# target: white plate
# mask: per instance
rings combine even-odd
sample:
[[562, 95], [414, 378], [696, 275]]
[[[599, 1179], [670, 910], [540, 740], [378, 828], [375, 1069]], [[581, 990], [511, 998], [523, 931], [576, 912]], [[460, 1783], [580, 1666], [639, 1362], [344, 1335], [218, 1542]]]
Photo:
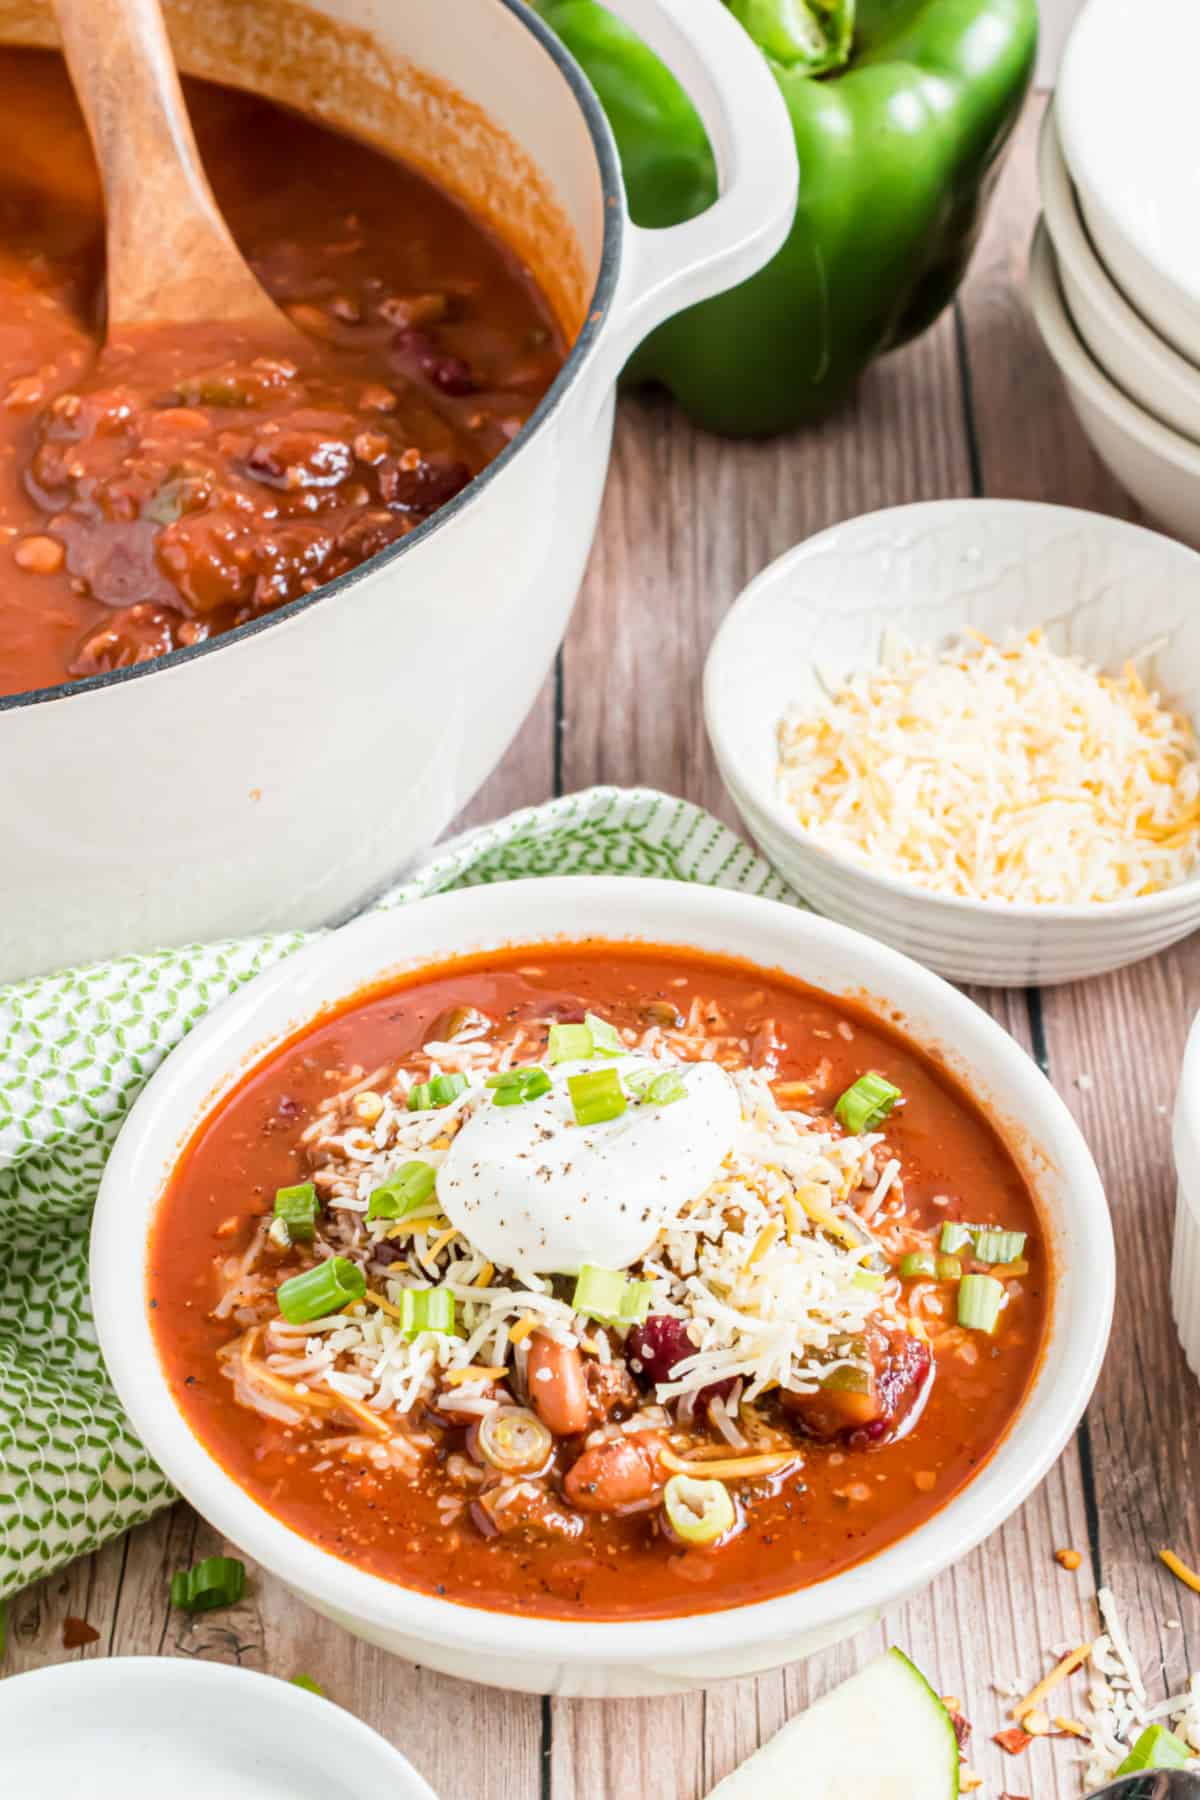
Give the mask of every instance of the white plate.
[[1186, 357], [1200, 364], [1200, 110], [1196, 106], [1195, 73], [1200, 57], [1200, 7], [1195, 0], [1088, 0], [1065, 49], [1056, 100], [1062, 146], [1091, 236], [1106, 267], [1133, 305]]
[[399, 1753], [340, 1706], [282, 1680], [221, 1664], [164, 1657], [103, 1659], [68, 1663], [0, 1681], [0, 1744], [4, 1745], [2, 1792], [24, 1800], [164, 1800], [164, 1796], [214, 1800], [436, 1800], [431, 1790]]

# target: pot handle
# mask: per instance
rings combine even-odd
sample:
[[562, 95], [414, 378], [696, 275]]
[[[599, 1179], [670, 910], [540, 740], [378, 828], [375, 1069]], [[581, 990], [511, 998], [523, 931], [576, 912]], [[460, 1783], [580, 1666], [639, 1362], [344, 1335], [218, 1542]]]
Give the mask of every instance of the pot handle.
[[785, 102], [763, 54], [720, 0], [603, 0], [606, 7], [631, 27], [670, 69], [689, 94], [704, 124], [717, 164], [720, 193], [715, 203], [700, 215], [670, 228], [644, 229], [626, 219], [624, 269], [610, 329], [600, 353], [614, 380], [637, 345], [656, 327], [678, 311], [732, 287], [760, 270], [784, 244], [794, 217], [800, 184], [794, 135]]

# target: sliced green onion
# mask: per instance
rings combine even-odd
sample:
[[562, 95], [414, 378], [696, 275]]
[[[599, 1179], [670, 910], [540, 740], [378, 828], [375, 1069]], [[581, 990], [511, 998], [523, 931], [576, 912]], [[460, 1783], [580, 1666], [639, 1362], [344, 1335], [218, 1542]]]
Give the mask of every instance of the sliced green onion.
[[587, 1024], [555, 1024], [550, 1027], [547, 1054], [550, 1064], [576, 1060], [587, 1060], [593, 1053], [593, 1033]]
[[219, 1607], [233, 1605], [242, 1599], [245, 1589], [245, 1566], [240, 1560], [222, 1556], [214, 1556], [205, 1559], [189, 1570], [176, 1572], [172, 1577], [170, 1585], [170, 1602], [173, 1607], [191, 1613], [205, 1612]]
[[956, 1221], [944, 1223], [941, 1230], [938, 1247], [944, 1254], [955, 1254], [972, 1243], [972, 1228], [964, 1223]]
[[325, 1697], [324, 1689], [312, 1678], [304, 1674], [290, 1678], [290, 1684], [323, 1698]]
[[591, 1034], [593, 1053], [611, 1056], [624, 1055], [625, 1046], [617, 1030], [612, 1024], [589, 1011], [585, 1016], [584, 1024]]
[[861, 1267], [855, 1270], [852, 1277], [852, 1285], [859, 1289], [878, 1292], [882, 1289], [886, 1280], [885, 1274]]
[[410, 1090], [407, 1101], [408, 1110], [415, 1111], [439, 1109], [449, 1105], [469, 1086], [467, 1077], [460, 1072], [433, 1076], [428, 1082], [417, 1084]]
[[406, 1288], [401, 1291], [401, 1313], [400, 1330], [402, 1335], [412, 1337], [427, 1331], [452, 1335], [455, 1325], [455, 1303], [453, 1294], [445, 1287], [423, 1289]]
[[641, 1323], [647, 1315], [653, 1286], [651, 1282], [633, 1280], [621, 1272], [586, 1264], [581, 1266], [572, 1298], [572, 1305], [575, 1310], [602, 1322], [616, 1324]]
[[509, 1106], [525, 1103], [541, 1097], [551, 1090], [552, 1083], [545, 1070], [537, 1066], [523, 1066], [509, 1069], [488, 1077], [485, 1084], [494, 1094], [494, 1104], [498, 1106]]
[[981, 1228], [973, 1234], [973, 1253], [976, 1260], [987, 1265], [997, 1265], [1015, 1262], [1022, 1256], [1026, 1242], [1026, 1233], [988, 1228]]
[[630, 1280], [626, 1293], [623, 1299], [620, 1323], [640, 1324], [647, 1318], [654, 1284], [650, 1281], [638, 1281]]
[[938, 1280], [947, 1281], [957, 1281], [961, 1279], [963, 1274], [963, 1264], [960, 1258], [955, 1255], [938, 1254], [936, 1261], [936, 1272]]
[[291, 1241], [311, 1241], [314, 1236], [318, 1206], [315, 1188], [311, 1181], [277, 1189], [274, 1204], [274, 1218], [284, 1221]]
[[858, 1366], [848, 1363], [842, 1363], [832, 1368], [822, 1377], [820, 1385], [825, 1391], [867, 1395], [872, 1391], [872, 1378], [868, 1371]]
[[687, 1088], [681, 1077], [673, 1071], [668, 1071], [654, 1077], [643, 1089], [640, 1096], [640, 1103], [653, 1106], [667, 1105], [687, 1097]]
[[1130, 1753], [1114, 1773], [1118, 1777], [1154, 1769], [1180, 1768], [1185, 1766], [1191, 1754], [1187, 1745], [1177, 1736], [1163, 1726], [1153, 1725], [1143, 1731], [1136, 1741]]
[[663, 1105], [670, 1104], [687, 1096], [687, 1088], [680, 1075], [673, 1070], [656, 1073], [652, 1070], [642, 1069], [625, 1076], [625, 1085], [640, 1104]]
[[582, 1127], [618, 1118], [627, 1110], [627, 1103], [617, 1070], [610, 1068], [582, 1073], [569, 1077], [567, 1083], [576, 1121]]
[[360, 1268], [347, 1258], [338, 1256], [324, 1261], [282, 1283], [275, 1296], [281, 1315], [290, 1324], [306, 1323], [342, 1310], [347, 1305], [362, 1298], [366, 1288], [365, 1278]]
[[995, 1330], [1005, 1298], [1005, 1290], [1003, 1284], [990, 1275], [969, 1274], [964, 1276], [959, 1286], [957, 1318], [959, 1325], [991, 1334]]
[[554, 1439], [549, 1430], [535, 1414], [525, 1407], [496, 1407], [480, 1421], [477, 1431], [478, 1451], [489, 1465], [505, 1474], [538, 1474], [544, 1469], [554, 1450]]
[[869, 1073], [860, 1077], [840, 1097], [834, 1107], [835, 1115], [850, 1133], [859, 1134], [874, 1128], [890, 1114], [898, 1100], [902, 1098], [901, 1090], [877, 1074]]
[[614, 1318], [619, 1316], [622, 1298], [628, 1279], [623, 1272], [585, 1264], [581, 1267], [575, 1286], [572, 1302], [573, 1309], [600, 1318]]
[[418, 1159], [403, 1164], [372, 1191], [369, 1197], [366, 1217], [368, 1222], [381, 1218], [396, 1220], [403, 1218], [419, 1207], [433, 1195], [436, 1183], [436, 1169], [428, 1163]]
[[725, 1536], [736, 1524], [736, 1507], [725, 1483], [714, 1479], [702, 1479], [677, 1473], [667, 1481], [663, 1496], [663, 1507], [672, 1530], [681, 1541], [690, 1546], [709, 1546]]
[[923, 1251], [908, 1253], [901, 1258], [898, 1271], [901, 1278], [907, 1280], [937, 1278], [937, 1262], [932, 1252]]

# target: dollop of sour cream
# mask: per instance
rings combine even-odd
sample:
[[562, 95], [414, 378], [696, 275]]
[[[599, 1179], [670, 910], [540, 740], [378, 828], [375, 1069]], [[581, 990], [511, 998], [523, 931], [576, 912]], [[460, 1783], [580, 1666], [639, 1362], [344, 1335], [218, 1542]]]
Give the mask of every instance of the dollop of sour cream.
[[[713, 1063], [665, 1064], [634, 1055], [559, 1064], [548, 1070], [552, 1089], [536, 1100], [508, 1106], [495, 1105], [491, 1092], [472, 1110], [455, 1137], [438, 1172], [436, 1195], [448, 1220], [493, 1262], [525, 1274], [576, 1274], [584, 1263], [613, 1270], [627, 1267], [648, 1253], [663, 1226], [710, 1186], [735, 1143], [741, 1119], [740, 1097], [728, 1074]], [[577, 1124], [568, 1087], [570, 1076], [606, 1066], [625, 1079], [642, 1071], [677, 1073], [686, 1090], [684, 1096], [666, 1105], [638, 1102], [627, 1091], [627, 1110], [615, 1119], [591, 1125]]]

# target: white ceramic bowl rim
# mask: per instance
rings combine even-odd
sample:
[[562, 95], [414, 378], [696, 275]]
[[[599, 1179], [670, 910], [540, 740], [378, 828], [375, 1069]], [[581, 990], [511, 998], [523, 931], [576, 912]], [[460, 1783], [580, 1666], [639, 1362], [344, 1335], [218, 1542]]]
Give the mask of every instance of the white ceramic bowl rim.
[[603, 234], [597, 277], [582, 326], [556, 378], [520, 430], [504, 448], [467, 486], [407, 535], [312, 592], [204, 642], [180, 648], [146, 662], [65, 683], [0, 696], [0, 713], [50, 703], [65, 704], [85, 694], [121, 687], [206, 656], [218, 654], [319, 604], [332, 604], [364, 578], [390, 565], [448, 526], [496, 480], [557, 409], [590, 358], [609, 320], [620, 274], [627, 216], [619, 158], [611, 128], [589, 81], [561, 41], [524, 0], [497, 0], [536, 39], [570, 89], [584, 118], [595, 152], [601, 185]]
[[1162, 367], [1155, 372], [1182, 387], [1200, 392], [1200, 371], [1155, 331], [1130, 303], [1109, 274], [1091, 242], [1082, 218], [1061, 147], [1053, 99], [1045, 110], [1039, 137], [1039, 176], [1045, 224], [1058, 261], [1069, 265], [1076, 279], [1088, 288], [1093, 303], [1103, 313], [1105, 325], [1116, 334], [1133, 340], [1141, 354], [1153, 357]]
[[[146, 1446], [193, 1505], [234, 1543], [338, 1617], [448, 1646], [506, 1658], [544, 1657], [571, 1664], [636, 1664], [767, 1646], [889, 1604], [930, 1581], [1000, 1525], [1056, 1462], [1091, 1395], [1107, 1342], [1115, 1282], [1111, 1226], [1098, 1174], [1071, 1114], [1033, 1062], [995, 1021], [948, 983], [883, 944], [801, 910], [753, 896], [674, 881], [583, 876], [522, 881], [454, 892], [360, 921], [310, 946], [251, 982], [223, 1003], [170, 1055], [134, 1106], [109, 1159], [94, 1219], [91, 1272], [96, 1323], [109, 1372]], [[145, 1233], [171, 1162], [220, 1091], [323, 1006], [354, 994], [389, 972], [415, 966], [404, 960], [405, 920], [420, 914], [421, 928], [465, 952], [546, 940], [547, 932], [511, 924], [545, 911], [559, 921], [575, 921], [588, 906], [603, 914], [605, 927], [555, 928], [565, 943], [587, 936], [685, 946], [703, 936], [755, 961], [745, 941], [760, 943], [764, 967], [781, 960], [769, 948], [786, 933], [786, 954], [821, 970], [825, 954], [851, 957], [866, 994], [938, 1018], [942, 1043], [960, 1069], [987, 1061], [1005, 1090], [1005, 1105], [1050, 1162], [1072, 1219], [1072, 1261], [1062, 1258], [1051, 1328], [1053, 1383], [1044, 1363], [1008, 1432], [977, 1476], [924, 1525], [858, 1567], [780, 1597], [712, 1613], [643, 1620], [589, 1622], [488, 1612], [393, 1584], [339, 1560], [278, 1521], [224, 1472], [182, 1419], [162, 1373], [143, 1304]], [[174, 1098], [183, 1084], [206, 1099], [185, 1117]], [[298, 1019], [288, 993], [309, 991], [323, 996]], [[1054, 1218], [1060, 1253], [1066, 1240], [1062, 1219]], [[439, 960], [426, 948], [414, 965]]]
[[[792, 569], [835, 544], [845, 524], [828, 527], [775, 559], [742, 591], [719, 628], [708, 657], [704, 680], [704, 712], [725, 780], [739, 806], [747, 799], [749, 811], [761, 810], [786, 835], [880, 893], [952, 909], [983, 922], [997, 919], [1061, 921], [1086, 925], [1097, 920], [1144, 919], [1154, 912], [1171, 910], [1200, 879], [1199, 873], [1155, 894], [1111, 902], [1036, 902], [983, 900], [940, 892], [867, 865], [832, 847], [800, 825], [773, 788], [767, 793], [760, 784], [743, 783], [737, 775], [738, 759], [730, 754], [722, 723], [722, 703], [720, 693], [722, 641], [753, 627], [751, 616], [762, 592], [771, 588]], [[852, 522], [856, 529], [886, 520], [920, 529], [922, 516], [933, 510], [970, 509], [983, 518], [989, 511], [1068, 515], [1092, 519], [1108, 527], [1118, 525], [1128, 532], [1161, 539], [1161, 534], [1139, 525], [1079, 509], [1013, 499], [963, 498], [917, 502], [856, 516]], [[1180, 554], [1196, 555], [1180, 543]]]
[[[111, 1776], [116, 1758], [135, 1758], [139, 1752], [138, 1734], [122, 1731], [132, 1710], [141, 1717], [164, 1698], [179, 1695], [195, 1713], [195, 1731], [202, 1734], [217, 1719], [231, 1721], [266, 1748], [283, 1747], [290, 1758], [327, 1754], [331, 1743], [339, 1749], [361, 1780], [365, 1768], [372, 1796], [390, 1791], [396, 1800], [437, 1800], [432, 1790], [401, 1752], [346, 1708], [272, 1674], [193, 1656], [114, 1656], [47, 1665], [6, 1679], [0, 1701], [0, 1716], [11, 1706], [45, 1724], [44, 1713], [71, 1719], [80, 1706], [95, 1708], [103, 1700], [119, 1719], [117, 1744], [110, 1738], [103, 1751], [104, 1776]], [[190, 1799], [186, 1745], [181, 1743], [179, 1773], [184, 1794]], [[130, 1765], [127, 1793], [136, 1793]], [[100, 1795], [113, 1793], [105, 1779]], [[279, 1791], [272, 1779], [271, 1794]]]

